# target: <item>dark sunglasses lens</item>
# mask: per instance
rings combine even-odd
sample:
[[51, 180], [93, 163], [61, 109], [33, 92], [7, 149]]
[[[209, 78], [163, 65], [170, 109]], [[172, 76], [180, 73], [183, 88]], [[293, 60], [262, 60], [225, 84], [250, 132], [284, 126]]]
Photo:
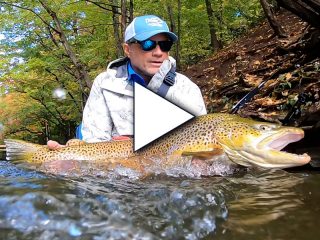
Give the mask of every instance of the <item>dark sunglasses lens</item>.
[[155, 41], [149, 40], [144, 40], [146, 41], [143, 41], [139, 44], [141, 44], [141, 48], [145, 51], [149, 51], [155, 48], [157, 43]]
[[158, 43], [160, 47], [160, 48], [163, 52], [167, 52], [170, 51], [171, 47], [172, 47], [173, 43], [172, 41], [159, 41]]
[[[140, 43], [141, 47], [144, 51], [148, 51], [152, 50], [156, 48], [157, 42], [149, 39], [141, 42]], [[159, 41], [158, 44], [163, 52], [167, 52], [170, 51], [171, 47], [172, 47], [173, 43], [172, 41]]]

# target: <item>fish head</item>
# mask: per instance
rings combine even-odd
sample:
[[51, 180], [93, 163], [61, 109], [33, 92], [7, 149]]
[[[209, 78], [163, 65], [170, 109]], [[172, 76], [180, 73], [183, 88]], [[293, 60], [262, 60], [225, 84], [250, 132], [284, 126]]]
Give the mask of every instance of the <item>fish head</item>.
[[215, 137], [231, 160], [236, 163], [248, 167], [256, 165], [266, 168], [285, 168], [304, 165], [308, 163], [311, 159], [307, 154], [300, 155], [286, 152], [281, 150], [290, 143], [301, 140], [304, 136], [304, 132], [301, 128], [282, 126], [279, 124], [265, 122], [261, 122], [250, 119], [240, 117], [235, 115], [232, 115], [221, 122], [215, 127], [219, 130], [215, 132]]

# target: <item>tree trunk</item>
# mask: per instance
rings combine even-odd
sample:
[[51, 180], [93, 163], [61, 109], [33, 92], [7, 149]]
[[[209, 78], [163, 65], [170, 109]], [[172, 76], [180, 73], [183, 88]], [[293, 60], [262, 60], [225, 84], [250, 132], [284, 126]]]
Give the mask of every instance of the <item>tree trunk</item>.
[[[219, 11], [215, 16], [218, 22], [219, 29], [220, 31], [220, 36], [219, 34], [220, 39], [223, 39], [223, 12], [224, 12], [223, 3], [224, 0], [220, 0], [219, 5]], [[221, 40], [219, 42], [220, 44], [221, 49], [223, 46], [223, 44]]]
[[116, 43], [116, 47], [117, 57], [120, 57], [124, 55], [122, 45], [123, 39], [123, 35], [121, 38], [120, 36], [119, 29], [120, 23], [118, 17], [119, 14], [118, 9], [118, 0], [111, 0], [112, 6], [112, 16], [113, 26], [114, 38]]
[[276, 0], [279, 5], [295, 14], [314, 27], [320, 29], [320, 0]]
[[[176, 27], [173, 11], [173, 7], [171, 3], [167, 3], [167, 9], [170, 21], [170, 31], [172, 32], [176, 32]], [[176, 47], [175, 46], [175, 50], [173, 55], [176, 60], [177, 69], [178, 68], [181, 66], [177, 65], [181, 63], [178, 63], [178, 48]]]
[[127, 24], [126, 19], [127, 21], [127, 15], [126, 0], [121, 0], [121, 34], [124, 38], [124, 35]]
[[39, 1], [43, 7], [51, 17], [56, 25], [56, 29], [55, 30], [57, 34], [59, 34], [61, 44], [62, 44], [68, 56], [74, 65], [76, 69], [76, 72], [75, 72], [80, 88], [82, 92], [83, 108], [87, 99], [87, 95], [84, 86], [85, 83], [86, 87], [91, 88], [92, 84], [89, 77], [88, 73], [84, 64], [79, 60], [69, 44], [69, 43], [58, 18], [56, 13], [44, 2], [43, 1]]
[[171, 4], [167, 4], [167, 9], [169, 17], [170, 23], [170, 31], [175, 32], [176, 27], [175, 24], [174, 15], [172, 10], [173, 8]]
[[177, 69], [181, 69], [181, 62], [180, 53], [180, 49], [181, 39], [180, 41], [181, 35], [181, 0], [178, 0], [178, 10], [177, 8], [178, 13], [177, 26], [177, 31], [178, 39], [176, 43], [176, 50], [175, 48], [176, 54], [176, 63]]
[[129, 5], [129, 22], [132, 22], [133, 18], [134, 5], [133, 0], [130, 0]]
[[285, 31], [284, 30], [281, 26], [277, 21], [271, 9], [269, 4], [268, 4], [267, 0], [260, 0], [260, 2], [267, 18], [270, 25], [274, 32], [277, 36], [282, 38], [286, 37]]
[[221, 48], [221, 45], [217, 38], [216, 32], [213, 21], [214, 17], [214, 16], [210, 0], [205, 0], [207, 13], [209, 22], [208, 20], [210, 35], [210, 44], [211, 48], [215, 51]]

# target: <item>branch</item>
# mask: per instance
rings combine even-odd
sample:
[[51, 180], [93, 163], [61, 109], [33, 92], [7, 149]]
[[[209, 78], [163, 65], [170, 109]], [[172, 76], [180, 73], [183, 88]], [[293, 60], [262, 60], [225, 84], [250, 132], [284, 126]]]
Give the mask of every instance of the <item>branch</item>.
[[[79, 60], [76, 56], [68, 42], [67, 38], [65, 35], [59, 20], [56, 13], [50, 9], [48, 5], [46, 5], [42, 0], [38, 0], [42, 6], [52, 18], [54, 21], [57, 27], [59, 32], [60, 40], [66, 52], [70, 59], [76, 67], [78, 71], [78, 79], [83, 79], [87, 87], [91, 88], [92, 84], [89, 77], [84, 65]], [[83, 88], [82, 84], [81, 82], [80, 87]]]
[[[35, 31], [35, 35], [39, 38], [35, 38], [35, 41], [38, 41], [43, 48], [50, 52], [53, 52], [53, 48], [52, 48], [45, 44], [42, 37], [36, 32]], [[57, 44], [56, 46], [58, 47]]]
[[[104, 10], [109, 11], [113, 12], [111, 11], [113, 11], [112, 8], [116, 8], [120, 9], [120, 7], [116, 5], [104, 3], [97, 2], [89, 0], [85, 0], [85, 1], [93, 4]], [[112, 7], [110, 8], [112, 9], [105, 8], [107, 7], [102, 6], [102, 4], [106, 6]], [[120, 12], [116, 12], [116, 13], [120, 15]]]
[[[64, 89], [67, 89], [64, 83], [61, 81], [60, 80], [57, 75], [50, 70], [49, 69], [45, 69], [47, 72], [54, 76], [56, 81], [60, 84], [61, 84]], [[81, 113], [81, 110], [77, 103], [77, 102], [73, 96], [69, 91], [68, 92], [67, 90], [68, 94], [73, 101], [75, 105]]]
[[59, 33], [59, 31], [48, 23], [46, 20], [41, 17], [41, 15], [40, 15], [31, 9], [26, 7], [21, 6], [14, 4], [6, 2], [4, 2], [0, 1], [0, 4], [3, 4], [14, 7], [25, 10], [29, 11], [35, 15], [47, 26], [54, 31], [58, 33]]
[[7, 126], [8, 129], [9, 127], [9, 131], [5, 133], [8, 134], [14, 134], [22, 132], [28, 132], [30, 133], [39, 135], [40, 134], [45, 134], [41, 131], [33, 131], [26, 127], [21, 127], [18, 129], [12, 129], [12, 128]]
[[[52, 117], [57, 120], [57, 122], [63, 126], [64, 126], [66, 125], [62, 123], [61, 119], [64, 120], [61, 116], [61, 114], [55, 107], [55, 109], [57, 112], [60, 118], [60, 119], [57, 117], [56, 116], [48, 107], [43, 100], [43, 98], [38, 98], [34, 96], [30, 95], [27, 95], [31, 98], [41, 104]], [[17, 90], [16, 91], [21, 93], [28, 94], [23, 90], [15, 89]]]

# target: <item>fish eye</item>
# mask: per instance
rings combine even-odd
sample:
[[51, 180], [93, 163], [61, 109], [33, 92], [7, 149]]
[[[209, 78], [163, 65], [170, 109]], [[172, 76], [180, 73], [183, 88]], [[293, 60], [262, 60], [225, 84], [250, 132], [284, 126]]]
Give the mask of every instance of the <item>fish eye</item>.
[[261, 125], [257, 128], [259, 128], [259, 130], [266, 131], [270, 130], [273, 128], [271, 126], [265, 125]]

